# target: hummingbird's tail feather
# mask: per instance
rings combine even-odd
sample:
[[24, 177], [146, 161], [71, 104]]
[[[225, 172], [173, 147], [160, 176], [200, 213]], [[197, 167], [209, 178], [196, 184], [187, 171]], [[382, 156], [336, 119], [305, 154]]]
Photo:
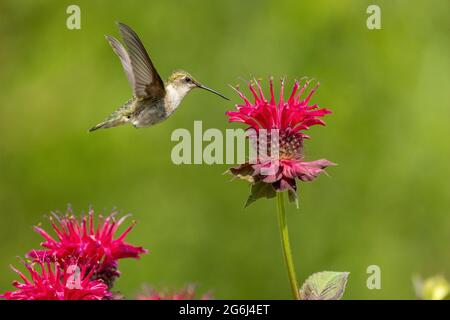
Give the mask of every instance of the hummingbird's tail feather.
[[135, 100], [131, 98], [124, 104], [114, 112], [110, 116], [106, 118], [106, 120], [89, 129], [89, 133], [90, 132], [103, 128], [103, 129], [110, 128], [122, 125], [130, 122], [130, 117], [132, 113]]
[[100, 129], [105, 129], [114, 127], [122, 125], [128, 123], [128, 119], [120, 118], [116, 118], [118, 119], [113, 119], [102, 122], [93, 127], [89, 129], [89, 133], [90, 132]]

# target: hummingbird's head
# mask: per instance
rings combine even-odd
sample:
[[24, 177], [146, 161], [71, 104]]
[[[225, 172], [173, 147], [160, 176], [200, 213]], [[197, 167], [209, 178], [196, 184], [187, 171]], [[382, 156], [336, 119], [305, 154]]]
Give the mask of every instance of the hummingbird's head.
[[181, 70], [174, 72], [168, 79], [167, 85], [172, 87], [182, 96], [186, 95], [190, 91], [195, 88], [200, 88], [211, 92], [227, 100], [230, 100], [220, 93], [200, 83], [191, 76], [188, 72]]

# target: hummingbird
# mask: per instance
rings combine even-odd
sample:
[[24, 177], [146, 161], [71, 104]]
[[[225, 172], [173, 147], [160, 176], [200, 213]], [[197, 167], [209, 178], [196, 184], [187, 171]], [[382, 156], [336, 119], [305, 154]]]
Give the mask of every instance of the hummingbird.
[[230, 100], [220, 93], [202, 84], [193, 78], [188, 72], [182, 70], [174, 71], [165, 83], [164, 83], [154, 66], [144, 46], [136, 33], [128, 26], [119, 22], [117, 24], [125, 46], [114, 37], [107, 35], [105, 36], [110, 45], [119, 58], [133, 92], [133, 97], [130, 99], [102, 122], [91, 128], [89, 131], [94, 131], [101, 128], [111, 128], [129, 123], [138, 128], [151, 126], [163, 121], [169, 117], [179, 106], [184, 97], [194, 88], [200, 88], [211, 92], [227, 100]]

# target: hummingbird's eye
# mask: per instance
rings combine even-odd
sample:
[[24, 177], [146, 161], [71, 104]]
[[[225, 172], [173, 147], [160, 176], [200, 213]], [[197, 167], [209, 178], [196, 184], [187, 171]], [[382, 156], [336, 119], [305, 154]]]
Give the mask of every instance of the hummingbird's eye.
[[184, 78], [185, 82], [191, 82], [191, 78], [187, 77]]

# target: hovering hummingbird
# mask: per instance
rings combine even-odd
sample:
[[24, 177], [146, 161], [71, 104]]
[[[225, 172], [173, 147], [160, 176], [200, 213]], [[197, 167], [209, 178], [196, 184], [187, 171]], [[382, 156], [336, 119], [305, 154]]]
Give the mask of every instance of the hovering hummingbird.
[[176, 71], [170, 76], [165, 85], [164, 83], [156, 70], [148, 54], [136, 33], [128, 26], [122, 23], [118, 22], [118, 26], [125, 45], [125, 47], [115, 38], [111, 36], [105, 36], [113, 50], [119, 57], [133, 92], [133, 97], [113, 113], [104, 121], [91, 128], [89, 131], [93, 131], [101, 128], [110, 128], [125, 124], [130, 123], [137, 128], [150, 126], [158, 123], [166, 119], [177, 109], [181, 102], [188, 92], [195, 88], [201, 88], [218, 95], [226, 100], [230, 100], [220, 93], [198, 82], [187, 71]]

